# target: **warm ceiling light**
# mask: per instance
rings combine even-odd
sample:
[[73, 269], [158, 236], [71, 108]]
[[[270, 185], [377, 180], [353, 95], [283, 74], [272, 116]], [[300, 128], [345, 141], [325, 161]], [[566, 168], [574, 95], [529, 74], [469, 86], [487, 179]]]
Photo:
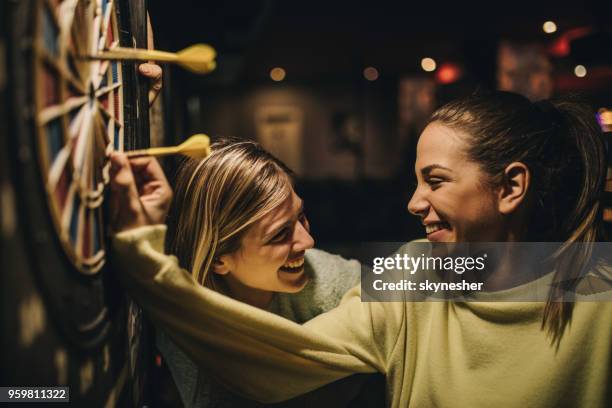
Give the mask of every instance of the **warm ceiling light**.
[[421, 59], [421, 65], [422, 69], [428, 72], [433, 72], [436, 68], [436, 63], [434, 59], [428, 57]]
[[364, 69], [363, 74], [364, 78], [369, 81], [375, 81], [379, 78], [379, 73], [377, 69], [373, 67], [369, 66]]
[[557, 27], [555, 23], [552, 21], [546, 21], [543, 25], [543, 31], [548, 34], [551, 34], [557, 31]]
[[278, 82], [282, 81], [285, 77], [286, 73], [284, 69], [279, 67], [274, 67], [270, 72], [270, 78], [274, 81]]
[[574, 73], [576, 76], [581, 78], [586, 76], [587, 75], [587, 71], [584, 65], [577, 65], [574, 69]]

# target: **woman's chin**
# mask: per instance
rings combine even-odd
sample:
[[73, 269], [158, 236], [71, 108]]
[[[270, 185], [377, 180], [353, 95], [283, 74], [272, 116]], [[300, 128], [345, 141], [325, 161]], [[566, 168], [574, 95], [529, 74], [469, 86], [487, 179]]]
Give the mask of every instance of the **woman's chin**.
[[444, 228], [436, 231], [427, 235], [427, 237], [428, 241], [433, 242], [456, 242], [452, 229], [448, 229]]
[[278, 275], [280, 283], [283, 289], [278, 292], [295, 293], [301, 291], [306, 285], [310, 280], [309, 276], [305, 272], [303, 267], [298, 271], [286, 271], [282, 268], [278, 270]]

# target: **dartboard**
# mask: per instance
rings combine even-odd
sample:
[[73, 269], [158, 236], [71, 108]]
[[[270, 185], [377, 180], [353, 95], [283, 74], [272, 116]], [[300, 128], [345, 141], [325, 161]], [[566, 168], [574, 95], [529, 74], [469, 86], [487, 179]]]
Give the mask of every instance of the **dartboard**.
[[[0, 286], [5, 306], [2, 330], [16, 335], [6, 337], [4, 348], [18, 364], [11, 366], [10, 383], [70, 385], [70, 400], [89, 406], [125, 401], [141, 406], [147, 381], [148, 347], [142, 347], [148, 335], [139, 310], [125, 295], [114, 276], [110, 255], [107, 206], [109, 175], [108, 154], [113, 151], [148, 147], [148, 118], [147, 81], [139, 76], [136, 63], [96, 59], [99, 53], [118, 46], [146, 48], [145, 0], [16, 0], [0, 3], [0, 80], [3, 74], [1, 45], [5, 43], [6, 91], [0, 92], [8, 101], [0, 104], [7, 121], [1, 145], [9, 163], [1, 166], [10, 176], [2, 187], [14, 193], [14, 213], [0, 213], [0, 220], [14, 219], [15, 230], [5, 242], [13, 248], [14, 258], [3, 273]], [[3, 194], [4, 203], [13, 199]]]
[[123, 81], [122, 68], [119, 62], [90, 59], [101, 51], [114, 48], [119, 45], [119, 31], [115, 3], [111, 0], [86, 1], [66, 0], [61, 2], [44, 0], [37, 9], [38, 29], [34, 41], [34, 77], [38, 157], [42, 178], [48, 197], [53, 222], [64, 249], [77, 269], [84, 274], [97, 273], [106, 260], [102, 224], [102, 206], [105, 188], [109, 181], [109, 164], [105, 157], [114, 149], [122, 150], [124, 137], [123, 94]]
[[134, 20], [130, 18], [134, 5], [143, 1], [92, 0], [23, 0], [15, 3], [12, 21], [11, 85], [13, 89], [15, 109], [15, 147], [23, 206], [20, 210], [33, 253], [34, 270], [48, 305], [64, 332], [79, 345], [89, 347], [99, 343], [111, 326], [116, 305], [120, 303], [120, 290], [108, 274], [108, 238], [106, 210], [110, 167], [108, 156], [111, 151], [148, 146], [148, 129], [143, 124], [143, 117], [147, 112], [146, 89], [138, 85], [137, 64], [95, 58], [101, 52], [118, 46], [133, 47], [137, 43], [133, 34]]

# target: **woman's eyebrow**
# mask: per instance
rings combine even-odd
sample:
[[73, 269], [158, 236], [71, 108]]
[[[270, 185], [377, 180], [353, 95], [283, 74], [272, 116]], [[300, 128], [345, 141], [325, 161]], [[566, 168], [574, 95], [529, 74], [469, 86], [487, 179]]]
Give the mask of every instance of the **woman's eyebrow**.
[[275, 226], [269, 230], [271, 232], [266, 233], [264, 236], [266, 240], [269, 239], [273, 238], [276, 234], [286, 227], [291, 225], [294, 221], [294, 219], [297, 219], [302, 212], [303, 214], [304, 208], [304, 202], [302, 199], [299, 209], [295, 215], [297, 216], [290, 218], [286, 220], [282, 223], [277, 226]]
[[273, 224], [270, 228], [268, 228], [264, 234], [264, 240], [268, 240], [272, 238], [279, 232], [286, 227], [291, 224], [291, 219], [286, 219], [281, 223], [277, 223]]
[[438, 169], [445, 170], [451, 172], [453, 171], [451, 169], [438, 164], [431, 164], [421, 169], [421, 173], [424, 177], [429, 175], [433, 170]]

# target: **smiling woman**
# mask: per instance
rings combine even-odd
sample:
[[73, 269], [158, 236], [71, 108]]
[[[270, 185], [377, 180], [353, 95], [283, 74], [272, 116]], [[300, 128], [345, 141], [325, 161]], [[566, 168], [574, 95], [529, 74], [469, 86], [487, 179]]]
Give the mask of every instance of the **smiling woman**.
[[[600, 289], [610, 297], [611, 267], [593, 268], [591, 254], [566, 251], [573, 242], [591, 243], [601, 239], [601, 216], [600, 199], [605, 174], [604, 153], [597, 124], [587, 108], [571, 102], [546, 102], [534, 104], [519, 95], [499, 92], [458, 100], [437, 110], [418, 144], [416, 168], [420, 184], [408, 207], [424, 221], [431, 240], [464, 242], [468, 240], [533, 241], [545, 239], [564, 242], [541, 277], [507, 290], [490, 290], [466, 302], [362, 302], [359, 287], [348, 292], [339, 306], [301, 326], [201, 287], [170, 257], [161, 253], [165, 227], [143, 223], [141, 228], [124, 231], [115, 237], [114, 245], [128, 289], [157, 323], [168, 329], [199, 366], [210, 368], [219, 379], [234, 389], [270, 403], [296, 396], [353, 373], [383, 372], [387, 379], [387, 404], [396, 407], [561, 407], [610, 407], [610, 371], [612, 336], [612, 302], [574, 301], [575, 289], [594, 275], [609, 286]], [[548, 302], [517, 302], [511, 300], [540, 287], [548, 291]], [[493, 270], [492, 275], [521, 267], [521, 260], [509, 259], [511, 268]]]
[[420, 217], [430, 241], [449, 242], [505, 241], [503, 234], [508, 231], [495, 207], [494, 193], [485, 187], [481, 181], [485, 175], [478, 164], [468, 159], [466, 151], [467, 147], [464, 133], [433, 121], [422, 133], [417, 148], [417, 161], [415, 167], [418, 183], [417, 188], [408, 205], [409, 211]]
[[186, 160], [178, 172], [176, 180], [176, 197], [169, 217], [168, 250], [178, 256], [180, 264], [190, 270], [201, 284], [256, 306], [264, 307], [270, 302], [273, 292], [298, 292], [307, 284], [308, 278], [304, 273], [303, 263], [305, 250], [313, 247], [314, 242], [309, 233], [309, 226], [303, 211], [302, 201], [293, 190], [290, 177], [291, 171], [281, 162], [252, 142], [219, 141], [212, 146], [212, 154], [204, 160]]
[[[252, 306], [272, 312], [298, 322], [303, 322], [337, 305], [343, 294], [359, 282], [359, 264], [313, 249], [314, 243], [302, 201], [293, 190], [291, 169], [252, 141], [222, 140], [211, 145], [212, 154], [203, 160], [187, 159], [180, 167], [176, 177], [175, 195], [168, 220], [167, 251], [176, 255], [181, 266], [191, 271], [198, 283]], [[199, 369], [171, 339], [174, 333], [160, 330], [157, 336], [157, 345], [166, 359], [185, 405], [197, 407], [220, 407], [253, 406], [253, 402], [247, 401], [228, 391], [204, 370]], [[362, 379], [355, 379], [353, 384], [358, 385]], [[350, 382], [345, 387], [353, 388]]]

